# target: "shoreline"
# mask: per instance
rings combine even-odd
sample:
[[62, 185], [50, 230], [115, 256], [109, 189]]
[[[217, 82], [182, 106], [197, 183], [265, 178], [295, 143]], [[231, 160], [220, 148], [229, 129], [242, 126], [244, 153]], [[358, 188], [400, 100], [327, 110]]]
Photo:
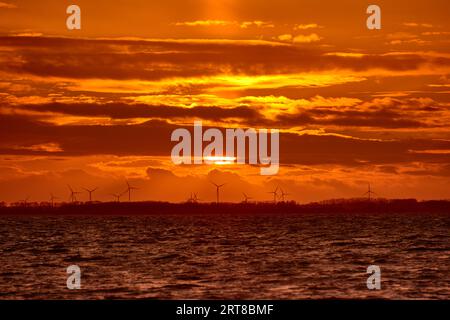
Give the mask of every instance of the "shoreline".
[[247, 203], [181, 203], [159, 202], [111, 202], [65, 203], [52, 206], [46, 203], [30, 205], [8, 206], [0, 207], [0, 216], [65, 215], [107, 216], [122, 215], [126, 216], [159, 215], [200, 215], [204, 214], [213, 215], [239, 215], [243, 214], [254, 215], [277, 214], [281, 215], [304, 214], [334, 214], [338, 215], [353, 214], [450, 214], [450, 201], [444, 200], [436, 200], [418, 201], [414, 199], [385, 199], [381, 200], [333, 200], [317, 203], [299, 204], [295, 202], [289, 202], [267, 203], [263, 202]]

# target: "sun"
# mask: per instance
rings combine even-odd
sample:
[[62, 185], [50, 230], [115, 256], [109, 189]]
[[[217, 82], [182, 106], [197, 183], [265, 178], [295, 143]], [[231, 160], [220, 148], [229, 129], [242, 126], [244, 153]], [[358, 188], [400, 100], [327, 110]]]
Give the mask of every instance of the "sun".
[[236, 160], [236, 157], [224, 156], [206, 156], [208, 157], [204, 157], [205, 164], [206, 163], [218, 165], [230, 165], [235, 164]]

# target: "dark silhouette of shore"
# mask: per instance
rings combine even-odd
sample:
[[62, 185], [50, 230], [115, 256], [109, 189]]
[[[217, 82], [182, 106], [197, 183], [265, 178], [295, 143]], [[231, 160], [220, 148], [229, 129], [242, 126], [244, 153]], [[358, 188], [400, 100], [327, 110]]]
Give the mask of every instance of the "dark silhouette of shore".
[[7, 205], [0, 203], [0, 215], [86, 215], [90, 216], [103, 215], [143, 215], [166, 214], [181, 214], [185, 215], [202, 214], [387, 214], [392, 213], [427, 214], [450, 214], [450, 200], [438, 200], [418, 201], [414, 199], [379, 199], [375, 200], [359, 199], [336, 199], [305, 204], [299, 204], [293, 201], [275, 203], [271, 202], [215, 203], [205, 203], [191, 202], [181, 203], [159, 202], [107, 202], [63, 203], [53, 204], [45, 202], [41, 203], [29, 203], [25, 204], [19, 203]]

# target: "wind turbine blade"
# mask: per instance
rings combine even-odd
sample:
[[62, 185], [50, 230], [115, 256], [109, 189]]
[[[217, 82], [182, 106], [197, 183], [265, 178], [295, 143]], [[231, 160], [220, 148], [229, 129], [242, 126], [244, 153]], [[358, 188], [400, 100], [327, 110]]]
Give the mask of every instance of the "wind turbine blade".
[[210, 183], [217, 187], [219, 187], [217, 184], [211, 181], [210, 182]]

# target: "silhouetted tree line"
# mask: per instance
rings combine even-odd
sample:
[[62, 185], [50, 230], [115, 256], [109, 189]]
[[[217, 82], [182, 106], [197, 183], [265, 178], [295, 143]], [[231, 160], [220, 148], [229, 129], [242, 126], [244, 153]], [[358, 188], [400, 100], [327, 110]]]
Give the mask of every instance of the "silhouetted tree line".
[[299, 204], [293, 201], [277, 202], [219, 203], [195, 203], [191, 202], [181, 203], [159, 202], [114, 202], [62, 203], [53, 205], [47, 202], [37, 203], [16, 203], [8, 206], [4, 203], [0, 205], [0, 214], [5, 215], [140, 215], [163, 214], [279, 214], [287, 214], [330, 213], [334, 214], [361, 213], [375, 214], [390, 213], [443, 213], [450, 214], [450, 201], [443, 200], [418, 201], [414, 199], [379, 199], [375, 200], [359, 199], [333, 199], [324, 201], [305, 204]]

